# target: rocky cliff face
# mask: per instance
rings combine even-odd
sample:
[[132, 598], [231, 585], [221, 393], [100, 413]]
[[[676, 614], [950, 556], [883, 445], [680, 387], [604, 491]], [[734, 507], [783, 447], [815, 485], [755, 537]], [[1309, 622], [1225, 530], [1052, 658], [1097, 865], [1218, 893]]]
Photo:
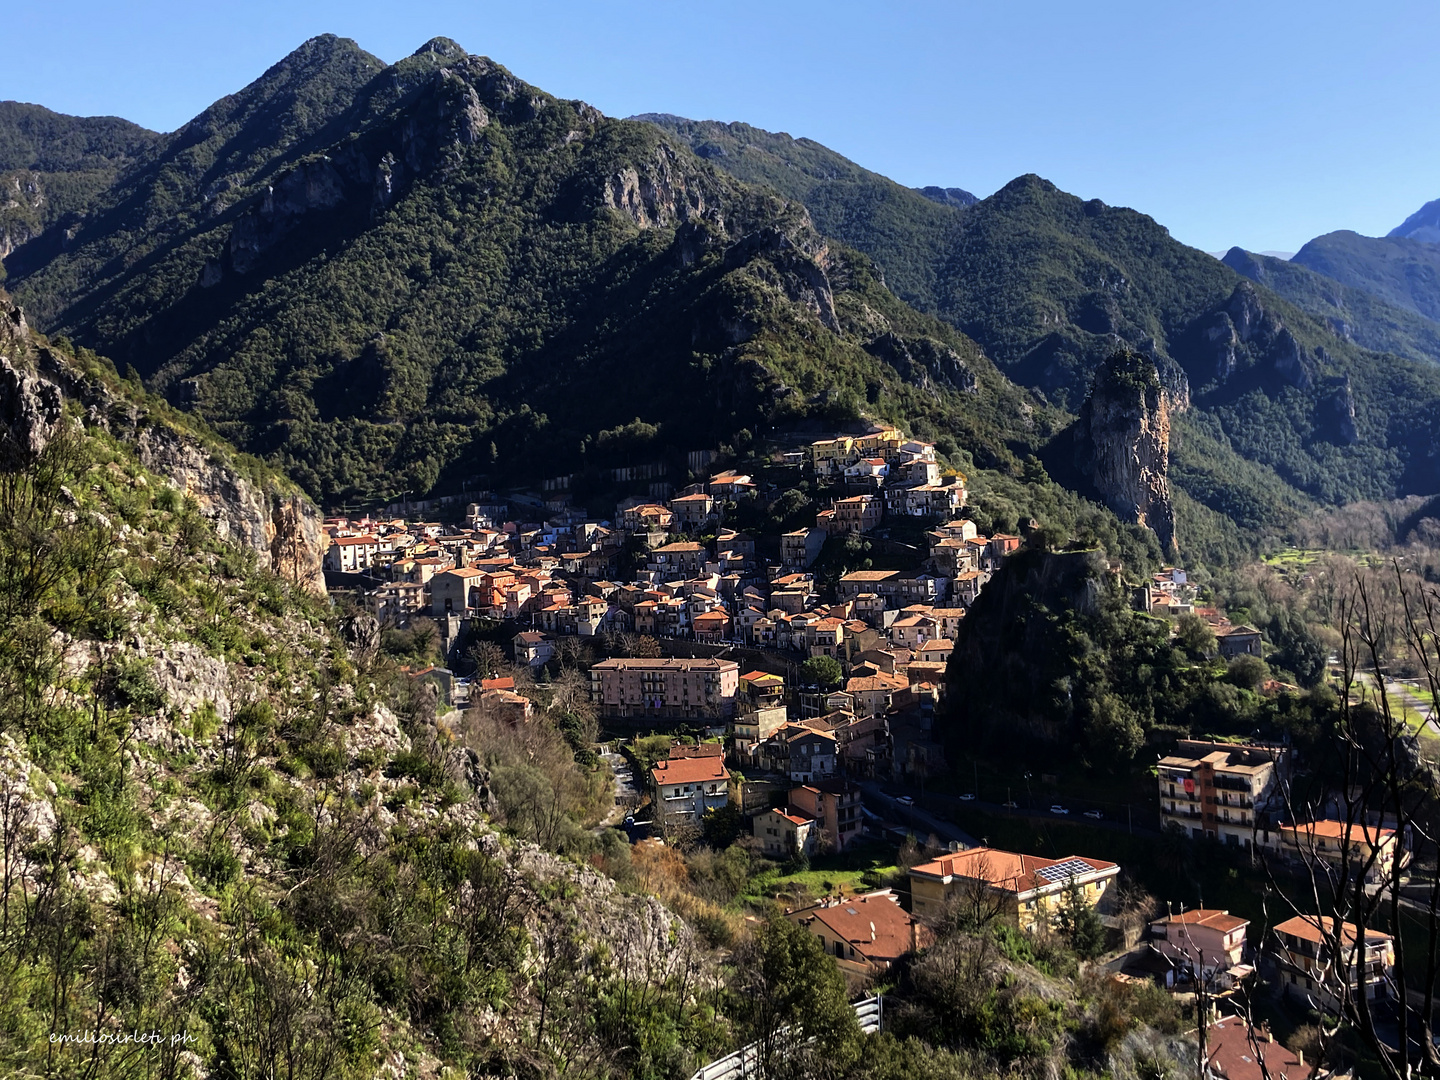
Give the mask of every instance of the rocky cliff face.
[[1267, 368], [1282, 380], [1299, 389], [1310, 390], [1315, 386], [1318, 375], [1317, 358], [1308, 354], [1279, 316], [1264, 306], [1256, 289], [1248, 280], [1239, 284], [1223, 306], [1198, 320], [1194, 326], [1200, 349], [1193, 375], [1198, 382], [1210, 385], [1223, 385], [1239, 371], [1250, 367]]
[[62, 421], [66, 397], [82, 404], [91, 420], [132, 443], [142, 464], [194, 498], [221, 538], [255, 549], [261, 564], [293, 582], [325, 593], [322, 563], [326, 544], [318, 511], [309, 500], [273, 478], [249, 475], [225, 454], [210, 451], [192, 436], [148, 415], [143, 407], [75, 367], [65, 356], [32, 337], [21, 309], [0, 296], [0, 455], [21, 465], [42, 451]]
[[1100, 369], [1074, 429], [1076, 459], [1082, 472], [1089, 478], [1111, 509], [1123, 518], [1151, 529], [1167, 552], [1177, 545], [1174, 510], [1168, 477], [1171, 418], [1178, 405], [1162, 385], [1154, 363], [1136, 353], [1119, 352]]
[[684, 168], [672, 146], [658, 145], [651, 159], [618, 171], [608, 179], [602, 193], [602, 203], [625, 214], [642, 228], [663, 227], [701, 215], [714, 203], [713, 194], [708, 197], [702, 178]]
[[325, 548], [319, 513], [309, 499], [255, 481], [173, 429], [153, 425], [140, 431], [135, 443], [140, 461], [147, 468], [163, 476], [196, 501], [222, 538], [251, 547], [260, 555], [262, 564], [293, 583], [304, 583], [321, 594], [325, 590], [322, 564]]
[[[0, 352], [0, 467], [24, 470], [42, 453], [63, 419], [63, 400], [57, 387], [46, 380], [37, 378], [12, 364], [4, 352]], [[29, 339], [23, 313], [18, 308], [0, 309], [0, 350], [15, 352], [15, 346]]]

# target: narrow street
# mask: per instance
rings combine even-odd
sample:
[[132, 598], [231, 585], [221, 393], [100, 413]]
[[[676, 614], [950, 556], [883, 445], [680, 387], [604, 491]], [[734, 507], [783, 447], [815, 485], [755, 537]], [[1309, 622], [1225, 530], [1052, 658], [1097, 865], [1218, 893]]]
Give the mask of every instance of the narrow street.
[[632, 806], [638, 801], [640, 794], [630, 761], [621, 754], [607, 749], [603, 745], [597, 748], [597, 753], [610, 767], [614, 776], [614, 804], [609, 812], [596, 829], [596, 831], [613, 826], [623, 821]]

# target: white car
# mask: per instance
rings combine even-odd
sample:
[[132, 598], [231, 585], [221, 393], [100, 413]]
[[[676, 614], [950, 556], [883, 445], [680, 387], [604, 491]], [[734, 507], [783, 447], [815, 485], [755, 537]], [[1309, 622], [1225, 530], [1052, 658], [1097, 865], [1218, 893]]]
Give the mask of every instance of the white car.
[[909, 807], [914, 805], [914, 799], [908, 795], [899, 797], [895, 800], [900, 805]]
[[1013, 801], [1008, 801], [1002, 804], [1004, 808], [1013, 810], [1018, 808], [1018, 804]]
[[1103, 813], [1097, 810], [1085, 811], [1083, 816], [1095, 820], [1103, 820]]
[[1050, 807], [1049, 809], [1052, 814], [1063, 815], [1067, 815], [1071, 812], [1061, 805], [1055, 804]]
[[972, 801], [977, 797], [972, 793], [967, 793], [965, 794], [961, 794], [958, 798], [962, 801]]

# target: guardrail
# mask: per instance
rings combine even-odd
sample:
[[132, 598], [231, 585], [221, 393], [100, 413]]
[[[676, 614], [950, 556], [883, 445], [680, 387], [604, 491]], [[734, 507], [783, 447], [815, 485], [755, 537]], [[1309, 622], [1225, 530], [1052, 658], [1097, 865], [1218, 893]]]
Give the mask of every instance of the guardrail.
[[[727, 1056], [705, 1065], [692, 1076], [690, 1080], [761, 1080], [763, 1073], [759, 1057], [759, 1043], [752, 1043]], [[857, 1020], [862, 1031], [868, 1034], [881, 1032], [883, 1024], [883, 995], [877, 995], [852, 1004]]]

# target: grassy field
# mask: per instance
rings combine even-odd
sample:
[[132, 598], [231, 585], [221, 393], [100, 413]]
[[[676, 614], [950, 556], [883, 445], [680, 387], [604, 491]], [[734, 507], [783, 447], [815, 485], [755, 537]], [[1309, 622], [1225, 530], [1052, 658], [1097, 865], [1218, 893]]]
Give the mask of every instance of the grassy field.
[[808, 869], [787, 873], [783, 867], [776, 867], [750, 879], [745, 896], [752, 899], [771, 899], [784, 894], [798, 899], [802, 894], [814, 899], [827, 895], [862, 893], [881, 886], [889, 876], [896, 873], [896, 846], [878, 841], [864, 841], [855, 844], [845, 852], [818, 856], [812, 859]]
[[1346, 556], [1358, 564], [1374, 568], [1384, 564], [1384, 558], [1375, 552], [1361, 549], [1350, 549], [1342, 551], [1289, 547], [1273, 552], [1262, 557], [1265, 564], [1282, 573], [1304, 573], [1315, 562], [1334, 555]]

